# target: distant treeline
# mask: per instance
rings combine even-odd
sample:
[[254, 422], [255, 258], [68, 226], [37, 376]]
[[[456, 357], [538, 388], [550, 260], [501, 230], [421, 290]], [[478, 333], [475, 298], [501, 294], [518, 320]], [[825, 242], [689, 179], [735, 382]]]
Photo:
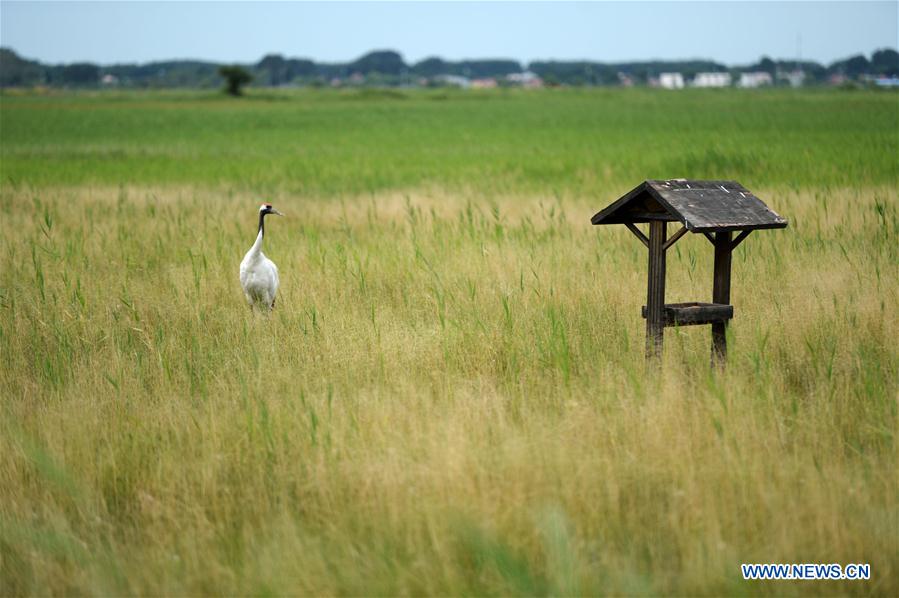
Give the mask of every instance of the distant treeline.
[[[899, 53], [892, 49], [883, 49], [873, 53], [870, 59], [861, 54], [826, 65], [811, 61], [777, 60], [762, 58], [758, 63], [742, 66], [730, 66], [706, 60], [607, 63], [588, 61], [536, 61], [528, 64], [506, 59], [491, 59], [448, 61], [434, 57], [410, 65], [395, 51], [373, 51], [350, 63], [320, 63], [301, 58], [289, 58], [276, 54], [267, 55], [257, 63], [240, 65], [253, 75], [253, 86], [329, 85], [336, 81], [373, 85], [397, 85], [440, 84], [436, 77], [448, 75], [470, 78], [503, 78], [510, 74], [531, 71], [550, 85], [617, 85], [625, 78], [635, 83], [642, 84], [664, 72], [679, 72], [689, 78], [699, 72], [769, 72], [774, 79], [778, 73], [800, 69], [804, 72], [806, 83], [821, 83], [836, 74], [852, 81], [867, 76], [899, 76]], [[23, 58], [11, 49], [0, 48], [0, 87], [97, 87], [103, 85], [143, 88], [200, 87], [217, 87], [223, 83], [219, 73], [220, 63], [180, 60], [133, 64], [100, 65], [89, 63], [50, 65]]]

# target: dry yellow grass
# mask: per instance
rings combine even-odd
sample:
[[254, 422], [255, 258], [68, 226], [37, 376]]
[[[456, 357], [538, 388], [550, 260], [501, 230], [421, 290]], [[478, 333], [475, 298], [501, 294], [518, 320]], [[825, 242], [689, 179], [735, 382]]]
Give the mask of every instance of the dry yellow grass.
[[[707, 327], [668, 330], [663, 368], [647, 375], [643, 361], [644, 250], [626, 230], [590, 227], [589, 216], [614, 198], [498, 198], [425, 190], [340, 200], [286, 195], [269, 198], [289, 217], [270, 223], [264, 251], [281, 267], [282, 290], [272, 317], [250, 314], [238, 289], [237, 264], [253, 240], [257, 198], [187, 188], [13, 189], [1, 190], [0, 353], [0, 594], [768, 594], [839, 593], [895, 595], [899, 590], [899, 518], [897, 488], [897, 231], [897, 188], [753, 190], [790, 221], [788, 230], [754, 232], [734, 254], [732, 352], [726, 373], [709, 372]], [[740, 562], [871, 563], [870, 582], [746, 582], [739, 573]], [[711, 292], [711, 246], [700, 236], [688, 235], [670, 252], [667, 301], [706, 300]]]

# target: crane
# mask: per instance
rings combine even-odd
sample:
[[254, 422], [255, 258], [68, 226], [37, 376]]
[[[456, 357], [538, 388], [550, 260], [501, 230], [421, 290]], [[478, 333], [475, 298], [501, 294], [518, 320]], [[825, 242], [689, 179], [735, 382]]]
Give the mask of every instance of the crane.
[[251, 309], [256, 308], [264, 308], [269, 311], [274, 307], [275, 299], [279, 284], [279, 278], [277, 266], [263, 254], [261, 249], [264, 235], [264, 218], [269, 214], [284, 216], [269, 203], [263, 203], [259, 209], [259, 219], [258, 232], [255, 242], [244, 257], [240, 265], [240, 281], [247, 301]]

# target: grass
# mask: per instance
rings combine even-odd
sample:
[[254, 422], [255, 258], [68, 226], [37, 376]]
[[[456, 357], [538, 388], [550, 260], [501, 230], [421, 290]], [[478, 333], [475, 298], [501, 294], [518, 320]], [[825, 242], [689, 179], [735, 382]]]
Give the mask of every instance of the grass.
[[895, 94], [776, 91], [731, 93], [713, 90], [661, 93], [645, 90], [587, 90], [509, 91], [489, 93], [366, 91], [272, 94], [235, 101], [210, 93], [96, 95], [2, 97], [2, 179], [36, 185], [205, 185], [266, 194], [282, 191], [303, 195], [349, 196], [425, 186], [508, 195], [558, 193], [607, 197], [610, 191], [646, 178], [670, 178], [689, 172], [693, 178], [736, 178], [750, 188], [774, 185], [801, 187], [891, 185], [897, 180], [899, 112]]
[[[199, 94], [120, 94], [2, 97], [0, 227], [0, 594], [471, 594], [895, 594], [899, 588], [897, 410], [899, 261], [896, 168], [896, 95], [868, 93], [684, 93], [550, 91], [545, 94], [384, 94], [300, 93], [230, 102]], [[662, 370], [646, 371], [643, 361], [644, 248], [625, 230], [589, 227], [588, 217], [643, 178], [676, 175], [738, 178], [790, 221], [789, 229], [753, 233], [735, 253], [730, 361], [726, 372], [710, 372], [708, 328], [668, 329]], [[281, 267], [282, 291], [271, 318], [248, 312], [237, 282], [237, 264], [251, 243], [261, 191], [289, 216], [269, 223], [265, 252]], [[668, 302], [704, 300], [711, 292], [711, 246], [701, 236], [687, 235], [669, 252]], [[739, 573], [740, 562], [871, 563], [870, 582], [745, 582]]]

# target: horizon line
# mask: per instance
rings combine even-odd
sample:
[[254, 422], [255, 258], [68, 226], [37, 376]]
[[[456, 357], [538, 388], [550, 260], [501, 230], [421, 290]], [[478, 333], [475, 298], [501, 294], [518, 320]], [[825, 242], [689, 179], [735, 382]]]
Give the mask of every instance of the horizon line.
[[[389, 48], [374, 48], [352, 59], [333, 61], [321, 60], [307, 56], [290, 56], [277, 51], [266, 52], [254, 61], [221, 60], [195, 57], [157, 58], [141, 61], [111, 62], [97, 62], [90, 60], [76, 60], [65, 62], [52, 62], [26, 56], [10, 46], [0, 44], [0, 49], [9, 50], [22, 59], [50, 66], [61, 66], [77, 64], [92, 64], [98, 66], [142, 65], [166, 62], [197, 62], [215, 64], [255, 65], [267, 56], [280, 56], [287, 60], [308, 60], [316, 64], [329, 65], [338, 65], [349, 64], [373, 53], [382, 52], [392, 52], [398, 54], [404, 63], [410, 66], [432, 59], [438, 59], [449, 62], [512, 61], [524, 66], [540, 62], [576, 63], [583, 62], [613, 65], [618, 64], [633, 64], [655, 62], [690, 62], [694, 61], [711, 62], [734, 67], [743, 66], [743, 63], [731, 63], [710, 57], [648, 58], [621, 60], [605, 60], [589, 58], [537, 58], [525, 60], [507, 56], [493, 56], [458, 58], [448, 58], [434, 53], [410, 62], [401, 51]], [[824, 65], [840, 62], [859, 55], [868, 58], [876, 52], [887, 50], [897, 51], [897, 47], [884, 46], [873, 49], [869, 52], [860, 51], [828, 62], [806, 57], [775, 57], [771, 54], [763, 53], [755, 61], [756, 63], [766, 58], [778, 62], [790, 62], [813, 63]], [[754, 63], [749, 61], [746, 66]]]

